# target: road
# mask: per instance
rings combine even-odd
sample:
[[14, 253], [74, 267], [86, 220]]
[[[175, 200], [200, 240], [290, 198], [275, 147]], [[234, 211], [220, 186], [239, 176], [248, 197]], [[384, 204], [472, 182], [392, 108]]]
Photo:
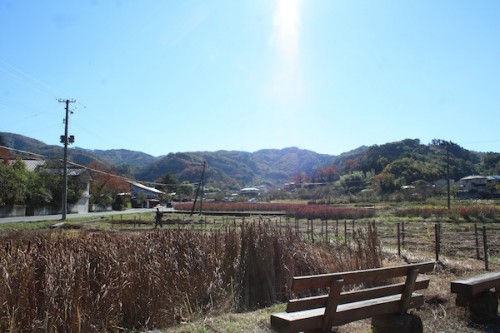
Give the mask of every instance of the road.
[[[128, 209], [124, 211], [117, 211], [95, 212], [91, 213], [69, 214], [67, 216], [67, 220], [78, 218], [107, 216], [112, 215], [147, 213], [148, 212], [154, 213], [157, 210], [154, 208], [135, 208], [133, 209]], [[0, 218], [0, 223], [26, 222], [51, 221], [62, 220], [62, 214], [56, 215], [29, 216], [13, 217]], [[160, 210], [164, 212], [167, 211], [174, 210], [170, 208], [161, 207]]]

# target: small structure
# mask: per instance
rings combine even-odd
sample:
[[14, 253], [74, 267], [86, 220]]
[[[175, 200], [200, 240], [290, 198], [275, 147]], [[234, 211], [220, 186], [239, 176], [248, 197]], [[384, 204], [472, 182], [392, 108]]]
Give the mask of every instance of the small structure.
[[146, 186], [142, 184], [135, 182], [130, 181], [132, 188], [132, 194], [133, 198], [136, 203], [139, 201], [141, 208], [145, 200], [146, 206], [142, 208], [152, 208], [159, 204], [161, 195], [165, 194], [165, 193], [155, 188]]
[[485, 189], [486, 185], [487, 177], [485, 176], [476, 175], [472, 175], [460, 179], [460, 180], [463, 184], [463, 190], [470, 191], [479, 191], [479, 192]]
[[[92, 177], [88, 170], [86, 168], [76, 167], [68, 167], [67, 172], [68, 178], [71, 178], [82, 185], [82, 194], [79, 200], [74, 204], [68, 204], [68, 213], [89, 213], [90, 191], [90, 184]], [[48, 173], [61, 175], [64, 171], [61, 169], [45, 169]], [[49, 211], [43, 211], [43, 209], [33, 214], [38, 215], [47, 215], [53, 213]]]
[[245, 188], [242, 188], [240, 191], [240, 195], [256, 196], [260, 195], [260, 189], [255, 187], [249, 187]]
[[90, 184], [92, 177], [87, 169], [83, 168], [68, 168], [68, 177], [75, 177], [83, 186], [82, 195], [78, 202], [71, 206], [71, 213], [85, 213], [89, 212], [90, 192]]
[[473, 175], [461, 179], [460, 182], [462, 185], [461, 191], [457, 192], [457, 197], [463, 199], [487, 199], [500, 198], [500, 176], [496, 175], [487, 176]]

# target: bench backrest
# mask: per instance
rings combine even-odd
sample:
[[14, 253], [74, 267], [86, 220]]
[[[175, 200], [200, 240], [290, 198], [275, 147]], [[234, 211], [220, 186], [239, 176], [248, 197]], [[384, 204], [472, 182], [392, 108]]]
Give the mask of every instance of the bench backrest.
[[[417, 274], [432, 272], [434, 268], [434, 262], [426, 262], [424, 263], [412, 264], [400, 266], [354, 271], [325, 274], [309, 276], [293, 277], [292, 290], [295, 293], [300, 293], [305, 291], [324, 290], [329, 289], [328, 293], [323, 295], [298, 298], [289, 301], [287, 307], [286, 312], [293, 312], [317, 308], [326, 307], [325, 316], [334, 311], [338, 305], [388, 296], [395, 295], [402, 295], [401, 304], [401, 312], [406, 310], [413, 291], [425, 289], [429, 286], [429, 279], [424, 279], [417, 282]], [[363, 287], [359, 289], [347, 291], [343, 290], [348, 285], [354, 286], [365, 285], [382, 285], [374, 287]], [[406, 277], [406, 282], [398, 283], [387, 284], [387, 280], [399, 277]]]

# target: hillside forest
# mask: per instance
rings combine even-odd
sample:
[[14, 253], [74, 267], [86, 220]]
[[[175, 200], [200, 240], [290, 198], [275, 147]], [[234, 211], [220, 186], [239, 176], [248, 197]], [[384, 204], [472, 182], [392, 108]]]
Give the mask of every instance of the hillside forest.
[[[454, 183], [464, 177], [472, 175], [500, 175], [500, 153], [470, 151], [453, 142], [436, 139], [427, 144], [421, 143], [419, 139], [406, 139], [381, 145], [364, 146], [337, 156], [327, 155], [293, 147], [282, 149], [266, 149], [251, 153], [238, 151], [194, 152], [179, 152], [157, 157], [140, 152], [121, 150], [102, 151], [73, 148], [69, 149], [69, 160], [74, 163], [89, 167], [93, 170], [105, 170], [105, 175], [92, 172], [94, 183], [91, 187], [91, 202], [97, 203], [105, 198], [107, 205], [116, 199], [116, 194], [127, 190], [127, 183], [114, 175], [150, 184], [167, 193], [177, 193], [166, 200], [191, 198], [200, 179], [202, 161], [208, 164], [203, 180], [205, 198], [221, 202], [244, 187], [257, 187], [262, 190], [258, 201], [271, 201], [281, 199], [299, 199], [323, 203], [341, 203], [416, 200], [423, 201], [430, 197], [444, 196], [446, 179], [450, 178], [452, 194], [456, 195], [461, 189]], [[0, 205], [42, 201], [57, 206], [60, 196], [56, 184], [60, 176], [44, 172], [31, 173], [20, 162], [7, 164], [6, 160], [14, 158], [11, 151], [4, 148], [2, 155], [4, 162], [0, 166]], [[50, 165], [57, 164], [62, 154], [62, 147], [47, 145], [39, 141], [16, 134], [0, 133], [0, 145], [11, 149], [38, 154], [50, 161]], [[70, 181], [70, 200], [78, 200], [79, 185]], [[495, 187], [488, 190], [495, 195], [500, 190]], [[235, 196], [236, 200], [248, 200], [248, 198]]]

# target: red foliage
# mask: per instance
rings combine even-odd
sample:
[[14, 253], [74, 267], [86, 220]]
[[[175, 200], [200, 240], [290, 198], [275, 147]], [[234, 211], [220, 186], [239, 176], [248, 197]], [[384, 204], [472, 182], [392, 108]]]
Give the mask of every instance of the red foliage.
[[[267, 203], [203, 203], [203, 211], [248, 212], [281, 212], [290, 217], [313, 219], [352, 219], [369, 218], [375, 216], [375, 210], [368, 208], [334, 207], [323, 205], [293, 204]], [[174, 207], [179, 210], [190, 210], [192, 207], [192, 203], [178, 203]]]

